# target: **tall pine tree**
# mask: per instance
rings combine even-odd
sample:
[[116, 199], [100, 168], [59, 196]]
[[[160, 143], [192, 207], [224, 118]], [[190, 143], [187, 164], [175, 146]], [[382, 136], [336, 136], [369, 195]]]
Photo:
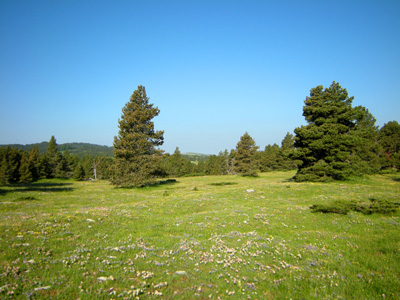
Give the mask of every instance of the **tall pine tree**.
[[114, 139], [114, 158], [115, 158], [111, 180], [114, 185], [125, 187], [141, 187], [147, 184], [154, 182], [154, 173], [158, 166], [162, 158], [162, 151], [157, 148], [163, 144], [163, 131], [155, 131], [152, 119], [157, 116], [160, 112], [158, 108], [149, 103], [149, 98], [147, 97], [145, 87], [140, 85], [133, 93], [129, 101], [122, 110], [122, 115], [119, 121], [119, 133]]
[[295, 181], [318, 181], [339, 180], [344, 179], [350, 175], [354, 174], [354, 171], [360, 169], [360, 157], [355, 154], [365, 140], [361, 132], [361, 121], [367, 117], [367, 110], [361, 107], [353, 108], [352, 103], [354, 97], [349, 97], [347, 90], [343, 88], [337, 83], [333, 82], [331, 86], [324, 89], [321, 85], [310, 90], [310, 96], [306, 98], [303, 113], [308, 125], [299, 127], [295, 129], [295, 143], [296, 151], [293, 157], [300, 161], [299, 169], [295, 177]]
[[255, 160], [258, 147], [252, 137], [246, 132], [240, 139], [236, 147], [235, 162], [235, 171], [243, 176], [257, 176], [257, 169], [256, 160]]
[[46, 167], [46, 177], [48, 178], [52, 178], [57, 177], [58, 174], [60, 169], [59, 164], [61, 163], [62, 157], [61, 153], [59, 152], [55, 137], [51, 136], [45, 155]]

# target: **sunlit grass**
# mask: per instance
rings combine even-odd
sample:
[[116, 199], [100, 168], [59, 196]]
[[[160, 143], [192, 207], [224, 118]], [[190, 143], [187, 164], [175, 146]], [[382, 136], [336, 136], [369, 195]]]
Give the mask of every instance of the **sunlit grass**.
[[373, 198], [396, 202], [400, 201], [400, 183], [394, 175], [380, 175], [329, 184], [297, 183], [290, 181], [293, 172], [262, 173], [258, 178], [227, 176], [187, 177], [141, 189], [116, 189], [106, 181], [84, 182], [48, 180], [29, 185], [0, 188], [0, 298], [107, 299], [153, 299], [298, 299], [398, 299], [400, 295], [398, 285], [400, 278], [400, 227], [399, 212], [387, 215], [378, 214], [366, 215], [352, 211], [345, 215], [312, 213], [309, 206], [336, 201], [351, 201], [366, 202]]

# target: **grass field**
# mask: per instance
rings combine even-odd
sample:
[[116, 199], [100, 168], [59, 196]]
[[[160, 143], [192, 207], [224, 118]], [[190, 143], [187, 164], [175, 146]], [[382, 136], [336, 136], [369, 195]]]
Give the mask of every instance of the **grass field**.
[[346, 215], [311, 213], [310, 205], [340, 200], [367, 202], [372, 198], [400, 202], [400, 175], [379, 175], [335, 183], [296, 183], [289, 181], [294, 172], [263, 173], [259, 178], [244, 178], [236, 176], [213, 176], [184, 178], [141, 189], [116, 189], [106, 181], [88, 182], [77, 182], [66, 180], [44, 180], [28, 185], [0, 188], [0, 299], [255, 299], [400, 299], [400, 213], [365, 215], [354, 211]]

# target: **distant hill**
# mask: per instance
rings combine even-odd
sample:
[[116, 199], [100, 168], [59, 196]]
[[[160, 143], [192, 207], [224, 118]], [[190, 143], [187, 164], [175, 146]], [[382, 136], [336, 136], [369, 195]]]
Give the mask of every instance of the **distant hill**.
[[[86, 155], [91, 155], [96, 156], [103, 155], [113, 157], [113, 147], [107, 146], [103, 146], [94, 144], [86, 143], [67, 143], [63, 144], [58, 144], [59, 151], [63, 152], [68, 148], [69, 154], [74, 154], [81, 158]], [[39, 152], [44, 153], [46, 152], [48, 146], [48, 142], [40, 142], [42, 143], [28, 144], [24, 145], [18, 144], [0, 145], [0, 148], [10, 146], [16, 149], [20, 149], [24, 151], [28, 151], [37, 145]], [[210, 155], [206, 154], [196, 153], [182, 153], [182, 156], [190, 161], [195, 162], [206, 161]]]
[[[111, 157], [113, 156], [113, 147], [97, 145], [93, 144], [85, 143], [66, 143], [64, 144], [59, 144], [58, 149], [62, 152], [68, 148], [69, 154], [75, 154], [79, 157], [82, 157], [86, 155], [92, 155], [94, 156], [103, 155]], [[48, 146], [48, 142], [42, 142], [40, 143], [23, 145], [17, 144], [4, 145], [0, 145], [0, 147], [4, 147], [11, 146], [12, 148], [21, 149], [24, 151], [28, 151], [37, 145], [39, 152], [44, 153], [46, 152]]]
[[191, 152], [187, 153], [182, 153], [181, 155], [190, 161], [194, 162], [207, 161], [210, 155], [206, 154], [194, 153], [190, 153]]

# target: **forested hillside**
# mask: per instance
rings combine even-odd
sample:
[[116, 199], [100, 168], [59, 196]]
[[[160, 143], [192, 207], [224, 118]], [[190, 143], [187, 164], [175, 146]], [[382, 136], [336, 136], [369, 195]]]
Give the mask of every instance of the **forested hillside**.
[[[80, 158], [86, 155], [98, 156], [101, 155], [112, 157], [113, 155], [113, 148], [108, 146], [103, 146], [94, 144], [86, 143], [66, 143], [64, 144], [58, 144], [58, 148], [60, 152], [64, 152], [67, 148], [70, 154], [76, 155]], [[9, 146], [16, 149], [20, 149], [28, 152], [36, 145], [40, 153], [45, 153], [48, 147], [49, 143], [47, 142], [41, 142], [41, 143], [21, 145], [20, 144], [0, 145], [0, 148], [5, 148]]]

